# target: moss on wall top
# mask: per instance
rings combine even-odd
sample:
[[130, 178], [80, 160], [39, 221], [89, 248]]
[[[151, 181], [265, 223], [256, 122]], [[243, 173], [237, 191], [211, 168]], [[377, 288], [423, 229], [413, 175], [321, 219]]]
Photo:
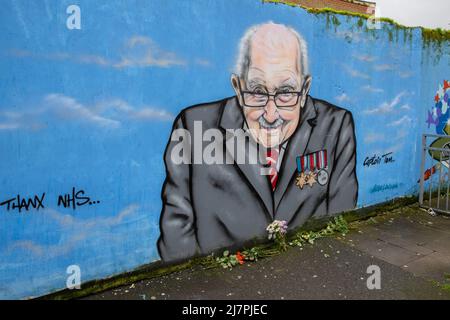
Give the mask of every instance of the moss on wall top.
[[446, 30], [443, 30], [439, 28], [437, 29], [433, 29], [423, 28], [422, 26], [422, 36], [425, 41], [430, 41], [445, 42], [450, 40], [450, 31]]
[[[353, 17], [358, 17], [357, 26], [361, 29], [364, 25], [364, 21], [372, 17], [368, 15], [345, 11], [337, 10], [330, 8], [311, 8], [305, 7], [297, 3], [292, 2], [288, 0], [262, 0], [263, 3], [278, 3], [295, 7], [299, 7], [304, 9], [311, 14], [320, 15], [327, 15], [327, 26], [331, 21], [335, 28], [340, 25], [340, 21], [336, 15], [343, 15]], [[430, 29], [422, 27], [410, 27], [402, 25], [389, 18], [377, 18], [377, 21], [384, 22], [390, 25], [397, 30], [402, 30], [410, 37], [413, 29], [417, 28], [421, 29], [421, 33], [424, 44], [425, 45], [435, 44], [441, 47], [442, 43], [450, 41], [450, 30], [434, 29]], [[394, 40], [394, 35], [392, 29], [389, 27], [388, 34], [390, 41]], [[370, 29], [366, 27], [366, 31], [370, 31]]]

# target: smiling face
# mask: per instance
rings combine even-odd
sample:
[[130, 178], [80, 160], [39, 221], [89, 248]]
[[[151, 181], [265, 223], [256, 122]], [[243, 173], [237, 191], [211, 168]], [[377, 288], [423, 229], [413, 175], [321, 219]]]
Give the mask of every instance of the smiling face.
[[251, 41], [250, 63], [247, 75], [245, 79], [234, 77], [232, 80], [248, 126], [253, 137], [257, 142], [268, 148], [275, 147], [287, 140], [295, 131], [299, 123], [302, 99], [294, 106], [290, 108], [277, 108], [273, 97], [270, 98], [265, 107], [246, 107], [240, 93], [239, 84], [242, 90], [257, 93], [268, 93], [273, 94], [283, 92], [298, 92], [302, 90], [303, 81], [299, 64], [299, 56], [300, 50], [298, 40], [285, 26], [270, 24], [261, 27], [255, 33]]

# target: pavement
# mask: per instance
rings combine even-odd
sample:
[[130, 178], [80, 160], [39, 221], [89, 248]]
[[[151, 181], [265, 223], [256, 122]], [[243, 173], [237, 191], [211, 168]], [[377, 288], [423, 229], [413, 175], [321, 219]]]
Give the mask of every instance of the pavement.
[[[160, 277], [139, 281], [135, 283], [89, 296], [84, 298], [92, 300], [115, 299], [157, 300], [178, 299], [200, 300], [213, 299], [235, 300], [246, 299], [254, 300], [261, 299], [412, 299], [450, 299], [450, 290], [444, 290], [439, 284], [450, 283], [445, 274], [450, 274], [450, 218], [443, 216], [432, 216], [415, 205], [395, 209], [361, 222], [351, 223], [351, 230], [345, 237], [338, 235], [317, 240], [313, 245], [291, 248], [284, 253], [230, 269], [215, 268], [209, 269], [199, 266]], [[379, 266], [381, 289], [369, 289], [367, 285], [369, 275], [367, 268], [374, 265]]]

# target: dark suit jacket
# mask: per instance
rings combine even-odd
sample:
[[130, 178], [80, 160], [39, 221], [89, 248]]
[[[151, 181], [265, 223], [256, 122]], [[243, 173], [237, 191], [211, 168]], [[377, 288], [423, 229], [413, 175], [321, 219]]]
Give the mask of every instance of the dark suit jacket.
[[[307, 102], [301, 112], [298, 128], [290, 138], [283, 157], [276, 190], [272, 193], [268, 178], [260, 173], [260, 166], [247, 164], [174, 164], [171, 160], [171, 152], [177, 142], [169, 141], [165, 154], [166, 178], [162, 192], [163, 207], [160, 220], [161, 235], [158, 241], [158, 247], [161, 258], [165, 261], [176, 261], [199, 254], [206, 254], [216, 249], [234, 245], [254, 238], [267, 236], [266, 226], [274, 220], [286, 220], [290, 229], [299, 227], [310, 217], [321, 217], [355, 208], [357, 201], [358, 184], [356, 174], [356, 147], [353, 118], [350, 112], [346, 110], [308, 96]], [[243, 128], [244, 117], [236, 96], [221, 101], [192, 107], [183, 110], [176, 119], [173, 129], [183, 128], [189, 131], [193, 137], [193, 121], [202, 121], [203, 131], [212, 128], [223, 130]], [[294, 184], [297, 174], [296, 157], [321, 150], [328, 150], [328, 183], [322, 186], [317, 183], [310, 187], [299, 188]]]

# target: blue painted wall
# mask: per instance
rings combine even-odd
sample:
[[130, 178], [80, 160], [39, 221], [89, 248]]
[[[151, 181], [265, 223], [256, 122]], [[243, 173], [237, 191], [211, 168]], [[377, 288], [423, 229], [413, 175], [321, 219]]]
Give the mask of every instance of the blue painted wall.
[[[234, 95], [229, 81], [240, 36], [251, 25], [271, 20], [290, 25], [303, 34], [309, 44], [311, 71], [313, 76], [312, 95], [350, 109], [355, 119], [358, 150], [359, 208], [416, 192], [419, 166], [419, 144], [421, 132], [436, 132], [425, 123], [427, 113], [434, 105], [433, 99], [439, 84], [449, 77], [449, 43], [442, 43], [440, 51], [424, 45], [420, 28], [405, 32], [383, 22], [379, 30], [367, 31], [357, 17], [338, 16], [339, 26], [325, 15], [312, 15], [301, 9], [257, 1], [221, 0], [172, 1], [158, 0], [42, 0], [3, 0], [0, 17], [0, 203], [16, 196], [31, 197], [45, 192], [45, 210], [6, 210], [6, 205], [0, 206], [0, 298], [22, 298], [44, 294], [66, 287], [66, 267], [75, 264], [81, 267], [83, 282], [124, 272], [159, 259], [156, 247], [159, 230], [158, 224], [161, 207], [160, 192], [165, 173], [162, 157], [175, 114], [189, 105], [215, 100]], [[59, 194], [72, 193], [74, 187], [85, 192], [96, 203], [72, 209], [56, 205]], [[81, 9], [81, 30], [66, 29], [66, 7], [76, 3]], [[365, 158], [392, 152], [394, 163], [363, 166]]]

